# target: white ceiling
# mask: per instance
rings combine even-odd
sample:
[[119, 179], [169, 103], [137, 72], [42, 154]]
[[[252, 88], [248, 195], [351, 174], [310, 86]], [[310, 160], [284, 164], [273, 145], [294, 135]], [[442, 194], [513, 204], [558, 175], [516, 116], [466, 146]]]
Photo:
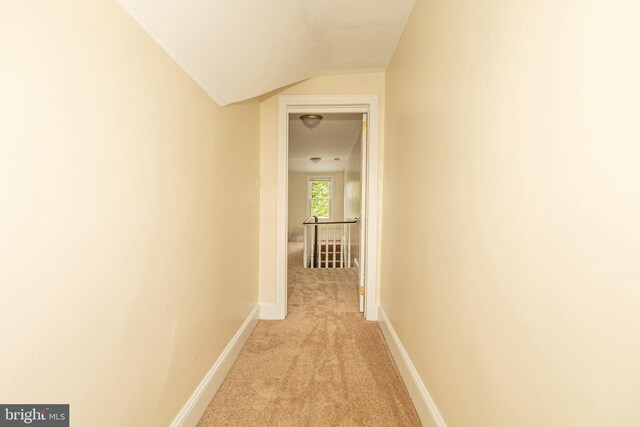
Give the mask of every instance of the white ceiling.
[[[304, 126], [299, 118], [301, 114], [290, 114], [289, 119], [289, 172], [308, 173], [340, 172], [344, 171], [347, 157], [357, 139], [362, 128], [362, 114], [323, 114], [323, 119], [315, 129], [309, 129]], [[312, 157], [322, 157], [321, 161], [315, 164], [308, 159]], [[336, 162], [335, 158], [341, 159]]]
[[116, 0], [218, 104], [225, 105], [258, 96], [281, 87], [318, 75], [384, 71], [390, 60], [415, 0], [141, 0]]

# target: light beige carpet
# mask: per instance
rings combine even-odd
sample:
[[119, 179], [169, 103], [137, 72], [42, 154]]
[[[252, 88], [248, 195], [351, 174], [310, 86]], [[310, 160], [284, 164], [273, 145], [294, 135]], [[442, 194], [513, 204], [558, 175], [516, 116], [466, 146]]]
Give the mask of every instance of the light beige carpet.
[[302, 269], [302, 245], [294, 243], [289, 245], [289, 263], [288, 318], [282, 321], [260, 321], [256, 327], [219, 390], [197, 426], [419, 426], [420, 422], [390, 355], [382, 334], [376, 322], [366, 322], [358, 311], [357, 278], [353, 269]]

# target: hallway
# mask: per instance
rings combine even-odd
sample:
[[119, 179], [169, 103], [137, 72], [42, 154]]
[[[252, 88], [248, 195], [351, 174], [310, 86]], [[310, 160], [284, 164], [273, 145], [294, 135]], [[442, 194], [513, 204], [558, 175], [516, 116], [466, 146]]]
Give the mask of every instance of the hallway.
[[282, 321], [260, 321], [201, 420], [198, 426], [314, 425], [419, 426], [420, 424], [408, 394], [389, 355], [386, 344], [377, 323], [364, 321], [358, 310], [356, 287], [357, 280], [353, 269], [306, 270], [302, 268], [302, 244], [289, 243], [288, 296], [288, 317]]
[[[198, 426], [421, 425], [440, 427], [638, 427], [640, 418], [640, 145], [640, 0], [501, 1], [383, 0], [379, 2], [245, 1], [46, 0], [3, 2], [0, 15], [0, 207], [0, 348], [0, 426], [55, 404], [68, 427]], [[354, 271], [302, 271], [299, 246], [287, 251], [288, 240], [304, 240], [304, 223], [311, 215], [334, 225], [362, 220], [338, 233], [342, 260], [367, 267], [366, 317], [358, 313]]]

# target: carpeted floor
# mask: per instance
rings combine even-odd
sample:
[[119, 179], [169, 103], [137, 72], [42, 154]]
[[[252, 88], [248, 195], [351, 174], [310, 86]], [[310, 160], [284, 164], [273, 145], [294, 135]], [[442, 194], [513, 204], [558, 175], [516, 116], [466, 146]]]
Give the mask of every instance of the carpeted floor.
[[389, 353], [382, 334], [376, 322], [366, 322], [358, 311], [357, 278], [353, 269], [302, 269], [302, 245], [294, 243], [289, 245], [288, 300], [288, 318], [282, 321], [260, 321], [236, 361], [199, 423], [198, 427], [211, 426], [421, 426], [416, 413]]

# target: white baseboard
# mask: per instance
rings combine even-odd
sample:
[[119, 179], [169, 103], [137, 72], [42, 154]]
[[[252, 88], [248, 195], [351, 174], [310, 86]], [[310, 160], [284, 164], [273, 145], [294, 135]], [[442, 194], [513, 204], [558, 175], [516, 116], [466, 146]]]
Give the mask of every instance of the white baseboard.
[[378, 321], [387, 342], [396, 365], [407, 388], [417, 413], [424, 427], [446, 427], [446, 424], [424, 384], [388, 318], [382, 306], [378, 305], [379, 314]]
[[261, 307], [257, 304], [245, 320], [239, 329], [195, 390], [171, 424], [171, 427], [191, 427], [196, 426], [227, 374], [258, 321], [258, 315]]
[[260, 303], [260, 320], [283, 320], [284, 318], [278, 309], [277, 304], [273, 303]]

